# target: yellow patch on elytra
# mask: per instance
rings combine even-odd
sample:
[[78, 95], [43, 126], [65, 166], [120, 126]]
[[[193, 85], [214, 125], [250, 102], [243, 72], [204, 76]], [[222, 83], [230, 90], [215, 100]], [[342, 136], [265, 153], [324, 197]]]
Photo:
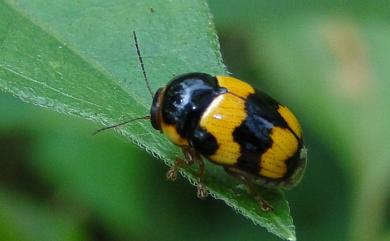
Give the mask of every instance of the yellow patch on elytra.
[[279, 127], [275, 127], [271, 130], [270, 137], [273, 142], [272, 146], [263, 153], [260, 158], [260, 170], [259, 174], [266, 177], [275, 179], [282, 178], [286, 174], [287, 170], [287, 166], [286, 161], [296, 153], [298, 146], [298, 141], [291, 131], [287, 129]]
[[200, 122], [200, 126], [205, 129], [216, 138], [217, 143], [219, 147], [214, 155], [207, 157], [217, 163], [225, 165], [232, 165], [236, 163], [240, 155], [240, 145], [233, 140], [233, 132], [236, 127], [240, 125], [247, 115], [245, 111], [245, 100], [229, 93], [226, 93], [215, 98], [203, 114]]
[[276, 179], [282, 177], [281, 175], [280, 177], [280, 173], [278, 173], [271, 171], [267, 169], [262, 169], [260, 173], [263, 176], [270, 178]]
[[228, 91], [234, 94], [243, 98], [245, 98], [249, 95], [255, 92], [254, 88], [247, 83], [233, 77], [227, 76], [217, 76], [217, 78], [219, 86], [226, 88]]
[[287, 107], [280, 105], [277, 111], [279, 112], [279, 113], [287, 123], [288, 125], [298, 137], [302, 137], [302, 131], [299, 123], [297, 119], [294, 115]]
[[188, 141], [184, 138], [182, 138], [176, 130], [175, 126], [173, 125], [168, 125], [164, 123], [162, 123], [162, 130], [165, 135], [175, 144], [179, 146], [188, 146]]

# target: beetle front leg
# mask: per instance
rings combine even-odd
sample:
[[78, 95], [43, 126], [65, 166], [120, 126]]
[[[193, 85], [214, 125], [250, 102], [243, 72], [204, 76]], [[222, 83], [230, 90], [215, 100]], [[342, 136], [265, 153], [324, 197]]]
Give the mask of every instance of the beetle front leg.
[[207, 189], [203, 182], [203, 179], [205, 171], [205, 166], [203, 158], [201, 157], [199, 153], [192, 148], [189, 148], [187, 151], [187, 155], [189, 156], [189, 160], [191, 160], [191, 162], [195, 162], [198, 164], [197, 183], [197, 197], [201, 199], [203, 199], [207, 198], [208, 194], [208, 193]]
[[201, 199], [203, 199], [207, 198], [208, 194], [208, 191], [206, 187], [203, 182], [204, 173], [205, 171], [205, 167], [204, 160], [198, 155], [197, 161], [198, 163], [199, 168], [198, 175], [197, 193], [197, 197]]
[[166, 176], [167, 180], [171, 181], [175, 181], [177, 177], [177, 173], [180, 168], [185, 165], [186, 165], [186, 162], [182, 159], [178, 157], [177, 156], [173, 166], [167, 171]]
[[175, 181], [177, 177], [177, 173], [181, 167], [186, 166], [192, 165], [194, 162], [194, 151], [189, 147], [183, 147], [181, 148], [184, 155], [184, 159], [180, 158], [181, 157], [176, 157], [174, 164], [167, 172], [166, 175], [167, 180], [171, 181]]
[[181, 167], [191, 165], [196, 162], [198, 164], [199, 170], [197, 176], [197, 197], [201, 199], [203, 199], [207, 197], [208, 196], [208, 192], [206, 187], [203, 183], [203, 178], [205, 171], [205, 165], [203, 160], [199, 153], [194, 150], [193, 148], [189, 147], [182, 147], [182, 151], [185, 159], [182, 159], [178, 157], [177, 156], [174, 165], [169, 169], [166, 175], [167, 179], [171, 181], [175, 181], [177, 177], [177, 173]]

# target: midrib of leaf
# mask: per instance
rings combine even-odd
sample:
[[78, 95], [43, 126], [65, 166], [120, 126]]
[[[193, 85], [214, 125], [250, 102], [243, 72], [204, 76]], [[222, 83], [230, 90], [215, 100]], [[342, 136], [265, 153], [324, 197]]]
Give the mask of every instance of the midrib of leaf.
[[1, 65], [0, 64], [0, 68], [1, 68], [7, 72], [23, 79], [34, 83], [42, 86], [54, 92], [64, 96], [65, 97], [73, 99], [91, 105], [98, 107], [103, 107], [92, 102], [85, 100], [81, 98], [76, 97], [52, 87], [43, 82], [41, 82], [25, 75], [16, 71], [11, 69], [8, 67]]
[[[208, 182], [208, 187], [212, 196], [222, 200], [246, 217], [250, 219], [255, 223], [265, 227], [270, 231], [282, 238], [291, 240], [295, 240], [295, 234], [291, 219], [288, 215], [289, 211], [288, 204], [284, 199], [282, 193], [274, 194], [269, 195], [283, 198], [277, 198], [277, 202], [284, 208], [288, 210], [287, 215], [284, 219], [288, 219], [291, 225], [287, 226], [280, 217], [281, 214], [276, 212], [265, 214], [260, 214], [256, 203], [244, 192], [241, 193], [239, 198], [236, 194], [231, 194], [231, 187], [235, 185], [231, 180], [228, 181], [219, 179], [220, 171], [208, 171], [216, 169], [207, 164], [208, 175], [207, 178], [213, 181]], [[64, 48], [76, 56], [87, 66], [95, 71], [104, 81], [111, 82], [119, 88], [114, 91], [121, 91], [122, 93], [114, 92], [127, 97], [129, 102], [138, 107], [123, 113], [133, 113], [133, 116], [141, 114], [136, 111], [141, 109], [147, 111], [149, 107], [144, 100], [139, 98], [130, 91], [124, 87], [123, 83], [92, 58], [74, 45], [70, 41], [64, 41], [62, 37], [50, 30], [50, 27], [42, 23], [29, 14], [9, 3], [9, 7], [35, 27], [39, 29]], [[127, 137], [133, 142], [155, 156], [163, 160], [169, 165], [173, 164], [171, 160], [178, 154], [178, 150], [174, 148], [160, 135], [156, 135], [150, 132], [150, 128], [148, 123], [139, 123], [136, 127], [130, 126], [119, 130], [120, 133]], [[73, 107], [60, 102], [53, 104], [55, 110], [60, 112], [83, 117], [100, 123], [109, 124], [118, 122], [119, 117], [108, 117], [102, 114], [97, 113], [87, 112], [81, 108], [75, 111]], [[22, 96], [19, 90], [3, 86], [11, 92], [25, 100], [48, 108], [40, 103], [39, 96], [32, 92], [33, 96]], [[30, 81], [34, 80], [34, 77], [26, 76], [23, 73], [0, 64], [1, 69]], [[188, 168], [181, 173], [189, 179], [193, 185], [195, 182], [194, 169]], [[49, 88], [51, 90], [77, 100], [79, 98], [63, 92], [54, 88]], [[218, 50], [213, 49], [216, 56], [220, 58]], [[217, 42], [213, 42], [215, 47], [219, 47]], [[140, 138], [138, 137], [147, 133], [146, 137]], [[86, 103], [91, 104], [87, 99], [82, 101]], [[6, 80], [0, 79], [0, 81], [6, 82]], [[55, 98], [50, 101], [56, 102]], [[102, 106], [94, 104], [96, 106], [102, 107]], [[64, 106], [59, 109], [58, 106]], [[209, 31], [210, 35], [213, 30]], [[2, 42], [5, 43], [6, 39]], [[66, 45], [62, 44], [66, 42]], [[223, 64], [219, 63], [223, 67]]]

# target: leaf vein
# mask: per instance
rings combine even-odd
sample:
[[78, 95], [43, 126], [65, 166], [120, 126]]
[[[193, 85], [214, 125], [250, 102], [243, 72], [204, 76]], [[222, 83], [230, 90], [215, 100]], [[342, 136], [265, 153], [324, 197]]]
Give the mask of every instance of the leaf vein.
[[34, 84], [38, 84], [54, 92], [69, 98], [82, 102], [87, 104], [92, 105], [96, 107], [103, 108], [103, 107], [94, 103], [81, 98], [79, 98], [50, 86], [43, 82], [41, 82], [28, 76], [21, 73], [3, 65], [0, 65], [0, 68], [4, 70], [14, 74], [26, 80], [33, 82]]

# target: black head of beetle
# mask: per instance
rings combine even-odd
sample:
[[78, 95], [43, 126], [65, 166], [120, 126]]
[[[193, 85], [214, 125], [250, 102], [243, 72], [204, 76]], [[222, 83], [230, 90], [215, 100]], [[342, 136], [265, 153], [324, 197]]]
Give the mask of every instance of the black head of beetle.
[[161, 88], [154, 94], [153, 101], [150, 111], [152, 127], [163, 132], [164, 125], [173, 125], [180, 136], [187, 138], [198, 123], [201, 115], [213, 100], [217, 96], [226, 92], [226, 89], [218, 86], [217, 79], [213, 76], [203, 73], [188, 73], [174, 78], [163, 88]]
[[163, 91], [163, 88], [159, 88], [154, 95], [153, 100], [153, 102], [150, 110], [151, 122], [152, 125], [154, 129], [162, 131], [161, 130], [161, 110], [160, 112], [161, 104], [161, 99]]

